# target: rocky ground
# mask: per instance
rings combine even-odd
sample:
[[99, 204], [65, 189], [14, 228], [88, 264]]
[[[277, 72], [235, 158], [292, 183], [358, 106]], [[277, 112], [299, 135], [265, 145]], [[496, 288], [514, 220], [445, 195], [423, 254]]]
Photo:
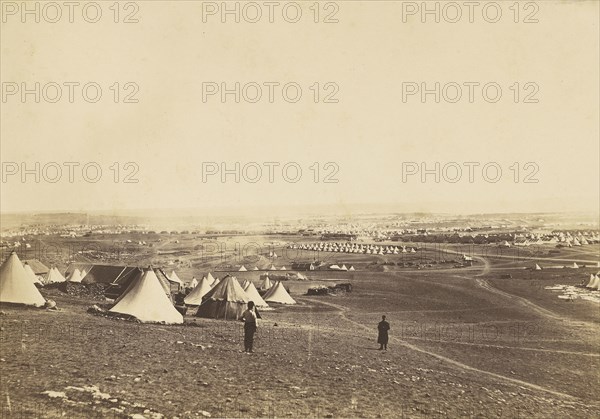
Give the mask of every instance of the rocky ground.
[[[293, 294], [300, 304], [265, 312], [257, 337], [254, 355], [243, 354], [242, 323], [197, 319], [188, 315], [184, 326], [147, 325], [91, 315], [85, 311], [89, 306], [102, 301], [81, 295], [74, 297], [57, 290], [42, 291], [58, 303], [59, 311], [52, 311], [2, 306], [0, 318], [1, 417], [179, 417], [401, 417], [594, 418], [600, 416], [600, 398], [597, 390], [600, 367], [599, 340], [600, 314], [596, 305], [583, 301], [572, 303], [541, 297], [544, 287], [496, 284], [500, 272], [489, 268], [455, 273], [356, 273], [351, 294], [309, 297]], [[392, 327], [388, 352], [377, 351], [375, 325], [385, 313]], [[528, 279], [516, 276], [511, 281], [515, 284]], [[292, 284], [292, 292], [300, 290]]]

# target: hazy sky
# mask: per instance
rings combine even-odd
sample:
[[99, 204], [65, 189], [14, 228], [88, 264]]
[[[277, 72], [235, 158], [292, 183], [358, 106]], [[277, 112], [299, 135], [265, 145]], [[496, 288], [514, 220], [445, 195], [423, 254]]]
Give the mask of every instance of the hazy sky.
[[[399, 203], [405, 210], [457, 212], [583, 210], [599, 211], [599, 2], [536, 2], [537, 8], [522, 4], [517, 17], [511, 2], [500, 2], [502, 16], [493, 24], [497, 10], [475, 8], [471, 24], [466, 6], [453, 24], [457, 11], [440, 2], [440, 24], [433, 15], [420, 15], [420, 2], [332, 2], [326, 9], [323, 2], [316, 17], [314, 2], [303, 2], [299, 22], [291, 23], [297, 13], [291, 2], [279, 2], [269, 23], [269, 7], [258, 1], [263, 18], [251, 24], [257, 10], [240, 3], [240, 24], [229, 14], [222, 23], [221, 2], [138, 1], [116, 17], [111, 2], [102, 2], [102, 16], [93, 24], [96, 10], [75, 8], [71, 24], [66, 6], [55, 24], [56, 9], [40, 9], [40, 22], [3, 2], [1, 36], [1, 109], [2, 211], [223, 207], [337, 204], [342, 212], [352, 211], [353, 203]], [[240, 162], [240, 183], [230, 173], [223, 184], [218, 173], [203, 180], [203, 169], [219, 169], [222, 161], [232, 170]], [[82, 85], [95, 82], [103, 91], [98, 103], [88, 103], [83, 96]], [[234, 89], [239, 81], [240, 103], [235, 103], [235, 94], [202, 96], [215, 88]], [[422, 182], [419, 171], [422, 161], [433, 170], [439, 161], [439, 184], [432, 172]], [[21, 182], [21, 162], [33, 169], [39, 161], [39, 183], [31, 173]], [[83, 180], [82, 167], [89, 162], [87, 178], [96, 178], [95, 167], [103, 169], [96, 184]], [[423, 97], [414, 88], [434, 89], [439, 82], [440, 104], [433, 93]], [[22, 87], [34, 89], [40, 83], [40, 104], [32, 93], [21, 98]], [[67, 162], [78, 163], [71, 184]], [[137, 166], [136, 183], [123, 182]], [[291, 102], [299, 85], [303, 94], [295, 104]], [[91, 102], [96, 92], [91, 83], [86, 96]], [[131, 92], [138, 103], [122, 103]], [[74, 90], [73, 103], [69, 103], [69, 82]], [[269, 85], [274, 89], [273, 103], [269, 103]], [[263, 95], [253, 104], [258, 85]], [[473, 169], [473, 182], [469, 182], [469, 163]], [[62, 96], [52, 104], [59, 86]], [[275, 169], [270, 183], [268, 164]], [[115, 161], [120, 168], [115, 184]], [[138, 23], [122, 23], [128, 16]], [[286, 98], [281, 90], [289, 82]], [[473, 90], [473, 104], [469, 97], [469, 85]]]

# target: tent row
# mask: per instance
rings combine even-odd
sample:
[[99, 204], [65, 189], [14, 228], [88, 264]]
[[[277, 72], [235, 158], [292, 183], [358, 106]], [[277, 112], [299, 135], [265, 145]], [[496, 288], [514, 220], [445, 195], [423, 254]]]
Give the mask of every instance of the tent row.
[[[296, 303], [279, 280], [272, 284], [268, 278], [260, 286], [266, 291], [262, 297], [252, 282], [246, 280], [243, 285], [235, 278], [228, 275], [220, 281], [209, 274], [201, 280], [186, 298], [186, 304], [199, 306], [195, 316], [222, 319], [238, 319], [246, 308], [248, 301], [254, 301], [258, 307], [268, 307], [268, 303], [291, 304]], [[130, 271], [132, 278], [125, 289], [115, 301], [109, 312], [133, 317], [143, 322], [174, 324], [183, 324], [183, 315], [175, 308], [168, 283], [162, 276], [162, 270], [150, 267], [146, 269], [136, 268]], [[39, 306], [45, 305], [46, 301], [34, 283], [35, 275], [22, 264], [16, 253], [12, 252], [0, 268], [0, 302]], [[50, 271], [49, 276], [61, 275], [54, 269]], [[211, 279], [214, 285], [210, 286]]]
[[[260, 269], [256, 266], [251, 270], [255, 271], [264, 270], [269, 270], [273, 271], [278, 270], [284, 271], [288, 269], [284, 266], [282, 266], [279, 268], [275, 267], [273, 264], [268, 268], [264, 269]], [[248, 269], [243, 265], [242, 264], [238, 270], [238, 272], [246, 272], [250, 269]]]
[[412, 253], [416, 253], [416, 248], [407, 248], [406, 246], [380, 245], [349, 243], [345, 242], [341, 243], [327, 243], [321, 242], [313, 244], [290, 245], [289, 248], [301, 250], [324, 252], [354, 253], [363, 254], [385, 255], [389, 254]]

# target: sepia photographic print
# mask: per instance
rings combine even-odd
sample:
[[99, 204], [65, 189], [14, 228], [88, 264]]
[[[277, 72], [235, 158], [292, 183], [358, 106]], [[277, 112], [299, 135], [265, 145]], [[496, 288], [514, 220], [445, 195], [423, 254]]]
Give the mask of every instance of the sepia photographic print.
[[600, 418], [600, 2], [596, 0], [417, 0], [199, 1], [195, 0], [0, 1], [0, 418], [133, 419], [275, 418], [525, 419]]

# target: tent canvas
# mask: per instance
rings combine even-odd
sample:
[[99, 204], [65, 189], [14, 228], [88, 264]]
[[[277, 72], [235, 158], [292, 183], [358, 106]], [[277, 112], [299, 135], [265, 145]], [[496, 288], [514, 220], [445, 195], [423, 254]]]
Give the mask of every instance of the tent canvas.
[[239, 269], [239, 272], [246, 272], [247, 270], [243, 264]]
[[272, 284], [268, 276], [266, 276], [262, 283], [260, 287], [260, 289], [265, 290], [270, 289], [272, 286]]
[[215, 285], [215, 279], [210, 272], [207, 275], [207, 279], [208, 281], [211, 286]]
[[591, 287], [594, 282], [595, 278], [595, 275], [591, 274], [590, 273], [590, 278], [586, 286], [587, 288]]
[[248, 285], [245, 289], [245, 291], [249, 300], [254, 302], [256, 306], [260, 308], [264, 308], [268, 307], [268, 305], [260, 295], [252, 282], [248, 281]]
[[54, 268], [51, 268], [46, 278], [45, 279], [45, 283], [48, 284], [65, 282], [66, 280], [62, 274], [60, 273], [56, 267], [52, 267]]
[[289, 294], [285, 289], [281, 281], [277, 281], [267, 292], [263, 297], [263, 300], [266, 302], [278, 303], [283, 304], [296, 304], [296, 302]]
[[[190, 285], [191, 288], [195, 288], [199, 283], [197, 279], [194, 277], [193, 277], [191, 282]], [[203, 277], [204, 280], [206, 280], [206, 277]]]
[[181, 286], [183, 286], [183, 282], [182, 281], [178, 276], [174, 270], [171, 273], [171, 275], [167, 277], [169, 281], [179, 284]]
[[123, 294], [117, 299], [115, 304], [109, 311], [115, 313], [130, 315], [138, 319], [143, 322], [155, 323], [178, 324], [183, 323], [183, 317], [175, 308], [165, 293], [163, 286], [152, 268], [144, 271], [140, 270]]
[[77, 283], [81, 283], [83, 278], [82, 279], [81, 272], [80, 273], [79, 269], [75, 268], [75, 269], [71, 274], [68, 279], [69, 282]]
[[34, 272], [31, 267], [28, 263], [24, 263], [23, 265], [26, 272], [28, 276], [32, 281], [35, 285], [36, 284], [42, 285], [42, 283], [38, 277]]
[[534, 269], [537, 270], [542, 270], [542, 268], [538, 265], [540, 264], [535, 264], [535, 265]]
[[45, 305], [45, 299], [34, 284], [32, 278], [27, 273], [16, 253], [13, 251], [0, 268], [0, 302], [40, 306]]
[[248, 297], [237, 280], [233, 277], [227, 275], [204, 296], [202, 304], [198, 308], [196, 315], [198, 317], [231, 320], [239, 320], [247, 307]]
[[202, 298], [211, 290], [211, 286], [210, 286], [206, 277], [203, 277], [197, 285], [184, 299], [185, 304], [190, 305], [194, 305], [199, 306], [202, 302]]
[[24, 265], [26, 263], [30, 265], [31, 268], [35, 274], [36, 275], [44, 277], [48, 274], [50, 270], [47, 266], [42, 263], [37, 259], [25, 259], [21, 261]]

